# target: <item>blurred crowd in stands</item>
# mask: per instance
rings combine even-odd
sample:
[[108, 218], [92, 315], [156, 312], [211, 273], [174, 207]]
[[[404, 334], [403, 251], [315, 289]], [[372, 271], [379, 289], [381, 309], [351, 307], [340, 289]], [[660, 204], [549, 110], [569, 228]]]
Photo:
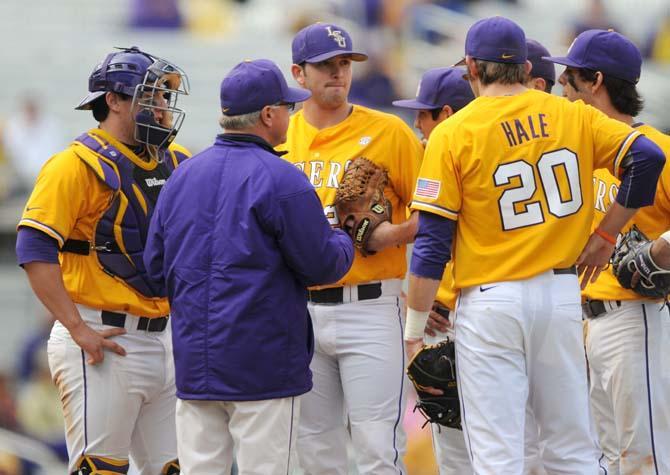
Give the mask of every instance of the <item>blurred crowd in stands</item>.
[[[0, 430], [8, 430], [31, 439], [41, 444], [63, 462], [67, 462], [67, 454], [63, 429], [63, 417], [55, 385], [52, 381], [47, 361], [46, 345], [53, 320], [47, 315], [42, 318], [43, 324], [36, 332], [26, 335], [15, 370], [0, 374]], [[12, 453], [4, 452], [0, 443], [0, 475], [35, 475], [39, 474], [37, 465], [27, 460], [22, 460]]]
[[[334, 15], [357, 25], [361, 34], [355, 39], [370, 55], [369, 62], [357, 64], [351, 95], [352, 102], [391, 111], [391, 101], [407, 95], [400, 86], [398, 71], [402, 71], [403, 39], [409, 26], [413, 36], [434, 44], [451, 41], [443, 32], [432, 31], [411, 14], [420, 5], [431, 4], [460, 13], [467, 13], [472, 0], [326, 0], [315, 2], [296, 0], [285, 0], [305, 7], [296, 10], [287, 27], [289, 36], [316, 20], [325, 20]], [[7, 429], [45, 443], [62, 460], [66, 460], [62, 418], [55, 388], [50, 376], [46, 355], [46, 343], [52, 322], [46, 314], [38, 331], [27, 337], [16, 368], [0, 375], [0, 430]], [[15, 113], [0, 120], [0, 207], [8, 200], [23, 201], [31, 189], [42, 165], [51, 155], [63, 148], [72, 137], [65, 136], [64, 128], [55, 115], [58, 111], [50, 110], [46, 91], [17, 91]], [[187, 29], [197, 34], [217, 35], [222, 29], [230, 28], [230, 12], [246, 8], [253, 0], [129, 0], [127, 27], [135, 29]], [[577, 11], [563, 38], [566, 48], [580, 32], [593, 28], [612, 28], [627, 35], [624, 22], [610, 15], [606, 0], [587, 0], [581, 11]], [[641, 37], [632, 37], [648, 60], [670, 64], [670, 6]], [[421, 435], [410, 439], [407, 466], [415, 466], [415, 474], [434, 473], [428, 432], [424, 430]], [[0, 475], [30, 475], [35, 473], [35, 467], [9, 453], [4, 453], [0, 446]], [[419, 420], [411, 415], [406, 422], [418, 432]], [[506, 3], [524, 3], [531, 0], [506, 0]]]
[[[452, 40], [422, 23], [418, 15], [412, 14], [422, 5], [430, 4], [461, 13], [467, 12], [470, 5], [479, 0], [325, 0], [318, 2], [305, 2], [301, 0], [285, 0], [296, 8], [288, 25], [289, 35], [311, 23], [334, 15], [357, 25], [360, 33], [356, 39], [369, 52], [370, 60], [357, 66], [351, 93], [352, 102], [380, 109], [390, 109], [392, 101], [405, 95], [400, 83], [402, 76], [393, 72], [401, 70], [404, 60], [402, 42], [409, 24], [413, 37], [437, 44]], [[0, 204], [5, 198], [24, 194], [30, 189], [43, 162], [54, 152], [62, 148], [70, 138], [65, 136], [57, 120], [43, 109], [44, 101], [34, 92], [23, 91], [17, 99], [16, 114], [0, 122]], [[253, 0], [130, 0], [126, 23], [130, 29], [187, 29], [197, 34], [219, 34], [229, 28], [237, 12], [248, 4], [254, 4]], [[574, 12], [573, 20], [566, 29], [563, 39], [566, 48], [580, 32], [593, 28], [613, 29], [627, 35], [624, 22], [612, 17], [607, 8], [607, 0], [587, 0], [580, 10]], [[670, 64], [670, 6], [664, 15], [658, 16], [656, 24], [649, 25], [644, 36], [632, 37], [648, 60]], [[513, 5], [520, 0], [500, 0]]]
[[0, 174], [0, 197], [25, 196], [32, 188], [36, 178], [43, 164], [48, 158], [67, 144], [67, 140], [56, 118], [48, 114], [44, 108], [46, 102], [35, 93], [26, 91], [20, 98], [15, 115], [8, 118], [0, 130], [0, 166], [3, 170]]

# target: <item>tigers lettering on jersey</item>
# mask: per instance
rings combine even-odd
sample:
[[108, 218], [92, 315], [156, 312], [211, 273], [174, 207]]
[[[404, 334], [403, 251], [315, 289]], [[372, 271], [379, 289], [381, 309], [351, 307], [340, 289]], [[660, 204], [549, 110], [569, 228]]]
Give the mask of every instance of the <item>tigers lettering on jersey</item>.
[[[323, 205], [325, 214], [332, 226], [340, 225], [334, 205], [336, 190], [349, 163], [354, 159], [361, 156], [366, 157], [388, 171], [390, 184], [384, 192], [392, 205], [393, 213], [392, 222], [396, 224], [407, 220], [407, 209], [418, 173], [423, 148], [414, 133], [398, 117], [354, 104], [351, 114], [340, 124], [320, 130], [310, 125], [305, 119], [302, 110], [292, 116], [287, 135], [287, 142], [278, 148], [289, 152], [283, 157], [305, 173], [315, 189]], [[405, 246], [396, 246], [364, 258], [357, 252], [351, 271], [337, 285], [347, 285], [393, 278], [403, 278], [406, 271]]]
[[[457, 221], [455, 250], [453, 257], [456, 289], [497, 281], [524, 279], [553, 268], [569, 267], [574, 264], [588, 237], [593, 214], [593, 169], [606, 167], [617, 173], [621, 161], [639, 132], [620, 122], [614, 120], [580, 101], [573, 103], [539, 91], [529, 90], [515, 96], [479, 97], [433, 130], [428, 143], [411, 208], [429, 212]], [[440, 183], [437, 190], [419, 186], [422, 180]]]
[[330, 188], [335, 190], [339, 187], [339, 183], [342, 177], [352, 160], [348, 160], [343, 164], [336, 162], [331, 162], [326, 164], [323, 160], [311, 160], [313, 161], [293, 163], [295, 166], [306, 174], [313, 186], [317, 189], [323, 187]]
[[619, 188], [619, 181], [614, 178], [610, 173], [602, 169], [594, 171], [593, 182], [594, 188], [595, 210], [605, 214], [610, 206], [616, 199]]
[[[642, 207], [621, 232], [627, 231], [634, 224], [650, 239], [655, 239], [670, 228], [670, 166], [666, 163], [658, 182], [656, 196], [653, 206]], [[630, 289], [622, 288], [613, 274], [612, 269], [608, 267], [599, 277], [595, 283], [590, 283], [582, 293], [584, 297], [601, 300], [635, 300], [642, 298]], [[620, 182], [606, 170], [595, 170], [593, 178], [595, 215], [593, 222], [593, 228], [597, 227], [609, 207], [614, 201]], [[670, 157], [670, 136], [663, 134], [649, 125], [640, 125], [637, 129], [660, 147], [666, 155]]]

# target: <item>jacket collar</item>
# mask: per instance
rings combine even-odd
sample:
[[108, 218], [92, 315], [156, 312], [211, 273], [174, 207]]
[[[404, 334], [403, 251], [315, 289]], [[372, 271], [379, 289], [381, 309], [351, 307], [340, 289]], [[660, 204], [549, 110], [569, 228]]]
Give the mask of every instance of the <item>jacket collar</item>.
[[276, 151], [267, 141], [260, 137], [255, 135], [249, 134], [228, 133], [224, 133], [217, 136], [217, 143], [220, 143], [222, 141], [228, 141], [254, 144], [267, 151], [277, 156], [281, 156], [287, 153], [286, 151]]

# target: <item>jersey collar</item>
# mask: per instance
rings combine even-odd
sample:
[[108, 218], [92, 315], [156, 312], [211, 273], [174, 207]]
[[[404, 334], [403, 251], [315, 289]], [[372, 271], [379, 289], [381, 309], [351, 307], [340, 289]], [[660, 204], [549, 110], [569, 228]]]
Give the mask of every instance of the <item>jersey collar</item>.
[[144, 160], [138, 156], [134, 151], [107, 132], [99, 128], [89, 130], [89, 134], [96, 135], [117, 149], [134, 164], [142, 169], [150, 171], [155, 169], [158, 163], [153, 158], [149, 161]]

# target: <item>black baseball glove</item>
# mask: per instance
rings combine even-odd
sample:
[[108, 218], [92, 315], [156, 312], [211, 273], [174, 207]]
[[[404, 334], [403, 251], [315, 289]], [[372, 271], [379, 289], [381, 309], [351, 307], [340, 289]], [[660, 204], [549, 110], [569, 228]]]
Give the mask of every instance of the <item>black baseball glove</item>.
[[[613, 271], [622, 287], [631, 289], [643, 297], [654, 298], [666, 298], [670, 290], [670, 270], [664, 269], [657, 265], [651, 256], [650, 251], [653, 242], [651, 241], [634, 225], [629, 231], [619, 237], [612, 259]], [[638, 272], [639, 279], [633, 286], [633, 277]]]
[[[461, 430], [460, 406], [456, 378], [455, 348], [452, 340], [448, 339], [437, 344], [425, 346], [413, 357], [408, 366], [407, 373], [417, 392], [418, 398], [415, 408], [419, 410], [429, 423], [436, 423], [444, 426]], [[424, 391], [425, 387], [432, 387], [443, 391], [443, 395], [434, 395]]]

